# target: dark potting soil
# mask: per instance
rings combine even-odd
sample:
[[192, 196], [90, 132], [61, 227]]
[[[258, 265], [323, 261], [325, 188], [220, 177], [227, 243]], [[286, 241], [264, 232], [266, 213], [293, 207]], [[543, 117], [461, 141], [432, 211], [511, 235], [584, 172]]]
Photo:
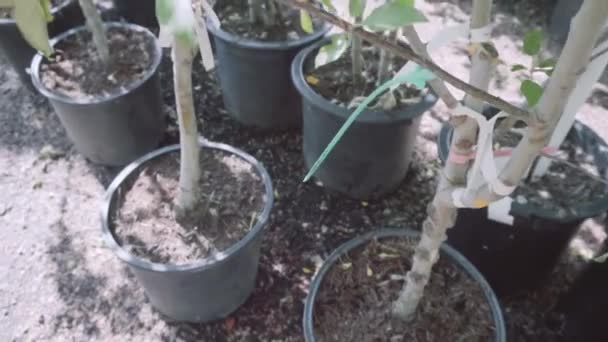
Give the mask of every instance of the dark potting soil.
[[262, 212], [264, 205], [264, 189], [262, 181], [252, 165], [239, 157], [225, 152], [205, 149], [201, 155], [201, 163], [202, 171], [200, 185], [202, 200], [199, 210], [190, 218], [176, 221], [173, 206], [179, 187], [179, 153], [175, 152], [147, 163], [139, 174], [120, 191], [121, 195], [118, 215], [114, 219], [116, 236], [119, 244], [134, 254], [152, 261], [169, 264], [181, 264], [198, 260], [227, 249], [246, 235], [257, 221], [257, 216]]
[[[604, 196], [608, 188], [608, 184], [601, 180], [599, 171], [592, 155], [570, 141], [566, 139], [555, 155], [547, 173], [538, 179], [529, 179], [522, 182], [511, 196], [519, 202], [531, 203], [544, 208], [548, 211], [555, 212], [559, 216], [565, 216], [571, 208], [582, 204], [596, 201]], [[520, 141], [521, 135], [513, 132], [509, 132], [499, 138], [499, 145], [513, 147]]]
[[144, 33], [122, 28], [112, 27], [107, 30], [112, 65], [106, 66], [99, 58], [90, 33], [86, 30], [77, 35], [72, 35], [55, 46], [56, 52], [52, 58], [41, 63], [40, 78], [43, 86], [51, 91], [63, 94], [73, 99], [95, 97], [103, 97], [116, 93], [143, 78], [152, 66], [155, 50], [154, 41]]
[[[245, 38], [263, 41], [292, 41], [308, 35], [300, 26], [299, 11], [286, 6], [273, 0], [261, 1], [267, 4], [269, 1], [273, 1], [279, 10], [282, 20], [277, 18], [274, 25], [266, 25], [261, 22], [252, 23], [249, 14], [249, 6], [247, 0], [224, 0], [217, 3], [215, 10], [220, 20], [222, 29], [228, 32]], [[313, 27], [315, 31], [322, 27], [322, 23], [313, 17]], [[263, 13], [268, 13], [266, 6]]]
[[[315, 91], [329, 101], [344, 107], [353, 108], [357, 105], [368, 95], [374, 91], [377, 87], [378, 72], [379, 50], [369, 46], [363, 48], [363, 67], [362, 78], [360, 82], [354, 83], [352, 73], [352, 64], [350, 50], [344, 53], [342, 57], [335, 61], [320, 66], [309, 72], [306, 72], [306, 81]], [[389, 110], [401, 110], [406, 108], [410, 103], [417, 102], [422, 92], [409, 86], [402, 85], [393, 92], [394, 97], [396, 101]], [[406, 61], [401, 58], [393, 57], [390, 62], [389, 77], [387, 80], [394, 76], [405, 63]], [[373, 109], [379, 101], [380, 97], [368, 106]], [[384, 108], [376, 108], [380, 110]]]
[[492, 319], [490, 307], [479, 284], [446, 258], [441, 258], [433, 269], [433, 273], [417, 312], [415, 319], [409, 323], [396, 320], [391, 316], [391, 308], [402, 287], [403, 281], [395, 278], [405, 275], [411, 266], [411, 257], [417, 243], [417, 238], [388, 238], [372, 241], [351, 251], [340, 259], [326, 275], [322, 282], [315, 305], [314, 321], [315, 333], [318, 341], [350, 341], [354, 342], [393, 341], [441, 342], [446, 341], [489, 341], [493, 339], [495, 326]]
[[[0, 19], [8, 19], [13, 17], [13, 14], [11, 9], [4, 8], [0, 8]], [[58, 6], [70, 0], [51, 0], [50, 3], [53, 8]]]

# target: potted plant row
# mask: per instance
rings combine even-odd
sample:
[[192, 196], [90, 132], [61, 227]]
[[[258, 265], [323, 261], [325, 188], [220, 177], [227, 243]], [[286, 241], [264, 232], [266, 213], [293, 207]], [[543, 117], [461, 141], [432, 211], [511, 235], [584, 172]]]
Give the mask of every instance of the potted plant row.
[[[481, 274], [477, 277], [466, 271], [457, 274], [448, 269], [457, 264], [461, 271], [465, 268], [445, 249], [448, 228], [452, 227], [465, 209], [479, 210], [508, 197], [517, 187], [540, 155], [547, 152], [546, 146], [553, 136], [569, 126], [569, 104], [589, 82], [579, 71], [593, 64], [596, 56], [593, 50], [608, 16], [608, 4], [602, 1], [586, 0], [572, 23], [572, 30], [555, 67], [541, 68], [550, 74], [545, 89], [531, 80], [522, 81], [522, 92], [527, 100], [527, 108], [518, 108], [485, 91], [498, 54], [490, 40], [473, 45], [472, 70], [483, 70], [484, 75], [472, 75], [472, 86], [451, 75], [432, 62], [412, 25], [402, 28], [410, 47], [388, 42], [381, 36], [359, 28], [328, 12], [295, 0], [283, 0], [295, 7], [312, 12], [400, 56], [408, 57], [435, 75], [424, 77], [450, 109], [454, 111], [452, 136], [435, 197], [428, 207], [428, 217], [423, 223], [420, 235], [413, 238], [403, 231], [380, 230], [349, 241], [332, 253], [315, 276], [306, 303], [303, 325], [307, 341], [352, 341], [385, 339], [408, 340], [424, 336], [424, 340], [507, 340], [500, 311], [496, 312], [492, 297], [483, 295], [487, 285]], [[456, 100], [445, 86], [444, 81], [456, 86], [478, 101], [477, 105], [487, 103], [500, 109], [506, 119], [499, 124], [499, 130], [478, 130], [476, 126], [487, 125], [487, 120], [474, 115]], [[363, 100], [320, 155], [309, 174], [319, 171], [346, 135], [344, 131], [368, 103], [382, 95], [376, 91]], [[592, 155], [584, 161], [602, 170], [604, 154], [595, 153], [592, 146], [605, 151], [604, 144], [585, 128], [576, 123], [571, 132], [578, 136], [565, 144], [582, 139], [578, 147], [590, 146], [583, 153]], [[474, 23], [486, 25], [490, 22], [491, 0], [474, 0], [473, 5]], [[525, 121], [523, 138], [516, 139], [514, 149], [503, 149], [507, 144], [495, 146], [493, 138], [521, 130], [518, 121]], [[486, 156], [502, 153], [509, 156], [505, 163], [495, 164], [496, 178], [488, 176], [488, 168], [479, 169], [480, 161], [493, 160]], [[414, 72], [398, 82], [419, 81], [422, 76]], [[517, 260], [514, 267], [526, 268], [525, 263], [535, 262], [532, 256], [525, 260]], [[449, 306], [452, 295], [460, 298], [460, 305]], [[486, 313], [478, 316], [470, 311], [469, 304]], [[476, 317], [462, 324], [455, 323], [461, 316]], [[466, 289], [460, 288], [462, 279], [474, 280]], [[571, 180], [584, 187], [586, 182], [579, 175]], [[605, 174], [591, 176], [601, 183], [605, 183]], [[455, 325], [458, 332], [440, 335]], [[486, 318], [480, 328], [477, 324], [480, 316]], [[605, 187], [598, 190], [600, 197], [605, 196]], [[565, 186], [563, 178], [561, 183], [554, 183], [552, 187]], [[540, 59], [535, 59], [533, 68], [539, 67]], [[444, 288], [446, 292], [437, 292], [436, 287]], [[535, 45], [542, 39], [538, 37], [533, 39]], [[555, 161], [551, 169], [563, 163]], [[381, 85], [385, 90], [392, 81]], [[544, 235], [544, 240], [551, 240], [552, 236]], [[580, 161], [575, 159], [566, 162], [571, 164]], [[432, 316], [438, 308], [442, 313]]]

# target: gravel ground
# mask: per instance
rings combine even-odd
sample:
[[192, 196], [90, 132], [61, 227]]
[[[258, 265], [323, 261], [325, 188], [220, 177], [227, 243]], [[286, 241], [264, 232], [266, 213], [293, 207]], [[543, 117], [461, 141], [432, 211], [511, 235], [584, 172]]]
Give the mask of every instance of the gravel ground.
[[[387, 226], [417, 228], [424, 217], [424, 207], [432, 194], [437, 164], [434, 142], [440, 126], [447, 116], [445, 106], [441, 102], [425, 115], [411, 172], [396, 193], [378, 201], [360, 202], [329, 194], [313, 183], [304, 185], [299, 182], [304, 172], [301, 157], [301, 136], [295, 131], [269, 134], [239, 126], [226, 116], [213, 76], [203, 75], [199, 64], [195, 77], [197, 108], [203, 133], [210, 139], [232, 144], [252, 154], [266, 165], [273, 179], [278, 195], [265, 242], [256, 291], [240, 310], [225, 320], [207, 325], [166, 323], [150, 305], [130, 272], [105, 248], [101, 239], [98, 211], [104, 190], [118, 170], [95, 166], [76, 153], [56, 117], [44, 99], [27, 91], [4, 63], [0, 65], [0, 341], [124, 341], [135, 340], [158, 341], [302, 341], [300, 325], [303, 299], [315, 265], [340, 243], [374, 227]], [[514, 341], [549, 341], [555, 338], [551, 333], [559, 329], [551, 325], [549, 313], [564, 283], [571, 279], [582, 255], [588, 257], [605, 237], [601, 218], [586, 221], [581, 235], [573, 240], [572, 248], [547, 288], [526, 297], [503, 302]], [[468, 1], [461, 4], [430, 1], [419, 5], [431, 21], [420, 26], [422, 38], [429, 38], [442, 26], [464, 22], [469, 9]], [[525, 61], [518, 42], [527, 25], [500, 11], [496, 18], [495, 42], [503, 60]], [[592, 97], [580, 111], [579, 119], [594, 128], [604, 139], [608, 139], [608, 122], [604, 119], [608, 102], [608, 90], [599, 84]], [[469, 61], [462, 46], [453, 45], [433, 55], [435, 59], [454, 74], [467, 79]], [[500, 64], [492, 92], [519, 103], [518, 85], [507, 64]], [[170, 123], [164, 144], [177, 142], [171, 91], [170, 61], [165, 57], [162, 73]]]

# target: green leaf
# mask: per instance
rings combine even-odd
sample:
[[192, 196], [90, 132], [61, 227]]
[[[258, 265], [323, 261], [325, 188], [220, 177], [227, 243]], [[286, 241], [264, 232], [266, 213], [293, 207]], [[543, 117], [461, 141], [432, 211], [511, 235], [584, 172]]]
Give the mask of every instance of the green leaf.
[[331, 43], [327, 44], [320, 48], [315, 59], [315, 68], [335, 61], [341, 57], [345, 53], [348, 48], [350, 44], [347, 33], [339, 33], [331, 36]]
[[349, 3], [349, 11], [350, 15], [354, 18], [360, 18], [363, 14], [365, 10], [366, 4], [366, 0], [350, 0]]
[[415, 5], [415, 0], [395, 0], [395, 1], [400, 3], [400, 4], [412, 7], [416, 6]]
[[51, 0], [40, 0], [41, 6], [45, 13], [45, 17], [47, 22], [51, 22], [53, 19], [53, 17], [51, 11]]
[[543, 93], [544, 89], [540, 85], [533, 81], [529, 80], [524, 80], [520, 87], [520, 91], [526, 98], [529, 107], [535, 106], [538, 102]]
[[321, 0], [322, 4], [331, 12], [335, 12], [335, 8], [331, 2], [331, 0]]
[[312, 20], [308, 12], [304, 11], [305, 10], [300, 10], [300, 25], [304, 32], [308, 33], [312, 33], [314, 31], [313, 26]]
[[527, 32], [524, 37], [523, 47], [523, 51], [528, 55], [533, 56], [539, 53], [541, 45], [543, 38], [543, 31], [537, 28]]
[[174, 14], [174, 7], [173, 0], [156, 0], [156, 14], [159, 24], [164, 25], [168, 25], [171, 20]]
[[399, 85], [405, 83], [416, 83], [421, 78], [422, 72], [419, 70], [423, 68], [418, 67], [416, 70], [406, 75], [397, 76], [394, 78], [386, 82], [374, 90], [371, 94], [366, 97], [349, 117], [335, 135], [308, 172], [303, 181], [306, 182], [314, 175], [350, 127], [361, 114], [367, 106], [388, 89], [395, 85]]
[[13, 8], [14, 6], [15, 0], [0, 0], [0, 8]]
[[410, 25], [414, 23], [427, 21], [426, 17], [420, 12], [413, 7], [398, 1], [391, 1], [380, 6], [374, 9], [370, 15], [362, 23], [373, 30], [379, 31], [390, 30]]
[[54, 51], [50, 45], [47, 26], [47, 13], [43, 7], [40, 0], [20, 0], [15, 2], [14, 15], [15, 21], [25, 40], [35, 49], [48, 56]]
[[419, 66], [417, 66], [415, 70], [408, 74], [408, 82], [415, 86], [418, 89], [423, 89], [426, 85], [427, 81], [431, 80], [435, 78], [434, 74], [428, 70]]
[[553, 58], [549, 58], [539, 62], [538, 67], [541, 68], [554, 68], [556, 64], [556, 60]]
[[516, 65], [512, 65], [511, 70], [513, 72], [522, 70], [526, 70], [527, 68], [527, 67], [521, 64], [514, 64]]
[[608, 261], [608, 252], [604, 254], [593, 259], [593, 261], [600, 263], [602, 263], [606, 262], [607, 259]]

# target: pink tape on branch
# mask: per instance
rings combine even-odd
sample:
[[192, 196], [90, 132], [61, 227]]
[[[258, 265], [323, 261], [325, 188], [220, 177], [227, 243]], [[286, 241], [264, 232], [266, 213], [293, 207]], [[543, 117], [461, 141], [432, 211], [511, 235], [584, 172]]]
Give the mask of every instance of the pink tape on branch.
[[468, 154], [459, 154], [455, 152], [450, 152], [448, 156], [448, 160], [456, 164], [465, 164], [469, 162], [471, 160], [475, 159], [475, 152], [472, 152]]
[[[510, 148], [501, 148], [494, 151], [494, 156], [497, 157], [504, 157], [511, 156], [514, 149]], [[551, 146], [547, 146], [542, 149], [541, 150], [541, 154], [547, 155], [551, 155], [555, 154], [558, 150], [557, 148]]]

